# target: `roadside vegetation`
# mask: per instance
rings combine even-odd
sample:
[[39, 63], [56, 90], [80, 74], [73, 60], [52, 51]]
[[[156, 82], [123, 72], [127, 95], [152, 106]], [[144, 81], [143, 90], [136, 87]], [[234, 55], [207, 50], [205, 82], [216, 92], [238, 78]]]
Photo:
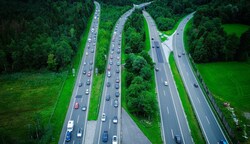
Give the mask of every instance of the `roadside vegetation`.
[[[200, 60], [202, 60], [202, 55], [210, 55], [206, 52], [211, 52], [219, 59], [208, 60], [207, 63], [197, 63], [194, 65], [198, 70], [202, 78], [215, 99], [216, 102], [226, 119], [235, 134], [234, 138], [231, 137], [233, 142], [241, 141], [239, 142], [249, 143], [249, 139], [243, 138], [250, 135], [249, 127], [246, 126], [250, 124], [250, 121], [248, 115], [250, 113], [249, 106], [246, 102], [249, 101], [249, 85], [247, 81], [249, 81], [249, 49], [249, 22], [246, 18], [246, 14], [250, 12], [240, 3], [234, 4], [239, 8], [238, 12], [233, 11], [230, 12], [225, 9], [233, 9], [231, 5], [223, 3], [216, 6], [215, 7], [212, 2], [211, 4], [198, 9], [196, 15], [188, 23], [185, 29], [184, 41], [185, 47], [191, 54], [192, 49], [197, 52], [194, 47], [199, 47], [197, 41], [202, 41], [198, 38], [204, 37], [202, 43], [202, 47], [209, 47], [209, 51], [204, 48], [200, 48], [199, 55]], [[208, 9], [212, 7], [221, 13], [211, 14]], [[207, 24], [201, 22], [197, 27], [193, 25], [199, 20], [206, 20]], [[224, 106], [225, 103], [229, 103], [231, 108], [234, 108], [232, 113], [229, 108]], [[222, 43], [214, 39], [219, 39], [224, 42]], [[194, 38], [194, 34], [194, 30], [197, 34]], [[200, 32], [204, 32], [204, 34], [200, 36]], [[211, 26], [213, 26], [213, 30], [210, 31]], [[239, 121], [237, 126], [235, 120]], [[241, 16], [234, 16], [241, 13]], [[237, 24], [236, 22], [244, 23], [242, 24]], [[207, 37], [213, 35], [211, 39]], [[211, 43], [205, 41], [205, 39], [210, 41]], [[191, 43], [196, 43], [196, 45], [192, 45]], [[217, 51], [223, 49], [223, 51]], [[248, 25], [243, 25], [247, 23]], [[214, 48], [217, 50], [212, 50]], [[227, 24], [232, 23], [234, 24]]]
[[174, 58], [173, 53], [171, 53], [169, 58], [169, 62], [171, 67], [171, 71], [172, 71], [177, 89], [180, 96], [181, 102], [182, 100], [182, 105], [184, 109], [185, 113], [187, 117], [188, 122], [191, 132], [192, 137], [194, 141], [194, 143], [199, 144], [205, 144], [205, 141], [203, 137], [202, 132], [200, 128], [199, 124], [197, 120], [190, 101], [187, 93], [183, 82], [176, 65]]
[[160, 120], [155, 89], [154, 71], [153, 64], [152, 60], [148, 53], [150, 46], [150, 41], [147, 23], [146, 22], [140, 10], [136, 10], [128, 19], [125, 25], [123, 38], [122, 55], [122, 61], [124, 65], [124, 69], [122, 69], [122, 106], [128, 113], [145, 135], [151, 142], [157, 144], [162, 143], [160, 129]]
[[[88, 33], [92, 18], [91, 14], [95, 5], [90, 1], [79, 2], [75, 1], [74, 3], [58, 1], [54, 2], [42, 1], [32, 1], [26, 2], [22, 1], [1, 1], [1, 15], [4, 20], [2, 27], [8, 27], [1, 29], [0, 46], [0, 71], [3, 73], [11, 72], [12, 74], [1, 74], [0, 97], [5, 100], [0, 108], [1, 114], [2, 125], [0, 129], [1, 133], [0, 139], [1, 143], [57, 143], [68, 107], [69, 101], [71, 97], [75, 79], [72, 75], [72, 68], [75, 68], [77, 74]], [[50, 72], [44, 69], [46, 69], [59, 72], [57, 73]], [[18, 71], [26, 71], [24, 72], [14, 73]], [[77, 12], [80, 15], [73, 15]], [[76, 23], [72, 24], [73, 19]], [[78, 42], [81, 36], [81, 42]]]
[[93, 82], [90, 101], [90, 106], [88, 116], [88, 120], [97, 120], [99, 112], [99, 108], [100, 106], [103, 87], [103, 85], [105, 77], [105, 70], [106, 66], [107, 58], [109, 54], [109, 49], [112, 33], [113, 35], [113, 29], [117, 20], [118, 20], [121, 15], [127, 11], [127, 10], [132, 7], [126, 6], [121, 6], [109, 5], [102, 3], [101, 4], [101, 13], [99, 23], [98, 37], [95, 61], [95, 66], [98, 70], [98, 74], [94, 74], [93, 77]]

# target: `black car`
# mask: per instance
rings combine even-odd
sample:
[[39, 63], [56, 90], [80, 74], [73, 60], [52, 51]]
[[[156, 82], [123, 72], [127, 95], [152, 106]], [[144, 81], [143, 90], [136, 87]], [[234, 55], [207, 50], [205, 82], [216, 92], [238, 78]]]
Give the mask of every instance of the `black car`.
[[116, 91], [115, 94], [116, 97], [119, 97], [120, 94], [119, 91]]
[[198, 85], [199, 84], [194, 83], [194, 87], [196, 87], [197, 89]]
[[117, 89], [119, 89], [119, 84], [117, 82], [115, 85], [116, 90]]
[[120, 71], [118, 67], [116, 70], [116, 73], [119, 73]]
[[110, 94], [106, 95], [106, 101], [109, 101], [110, 99], [110, 95], [108, 95]]
[[181, 137], [179, 135], [175, 135], [175, 141], [177, 144], [181, 144]]
[[102, 142], [108, 142], [108, 131], [104, 131], [102, 137]]
[[84, 70], [83, 72], [84, 76], [86, 74], [86, 70]]
[[107, 82], [107, 87], [110, 87], [111, 85], [111, 83], [109, 82]]

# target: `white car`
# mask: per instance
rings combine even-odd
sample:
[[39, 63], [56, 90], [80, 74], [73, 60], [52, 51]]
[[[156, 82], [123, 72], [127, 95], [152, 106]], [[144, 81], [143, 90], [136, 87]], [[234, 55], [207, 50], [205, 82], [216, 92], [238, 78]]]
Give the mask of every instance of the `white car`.
[[89, 89], [86, 89], [85, 94], [88, 95], [89, 93]]
[[82, 128], [79, 128], [77, 132], [77, 137], [82, 137]]
[[88, 52], [86, 52], [86, 56], [88, 56]]
[[104, 122], [106, 121], [106, 117], [105, 113], [102, 113], [101, 121]]
[[118, 139], [116, 135], [115, 134], [112, 138], [112, 144], [118, 144]]
[[167, 86], [168, 84], [167, 80], [166, 82], [165, 80], [164, 85]]

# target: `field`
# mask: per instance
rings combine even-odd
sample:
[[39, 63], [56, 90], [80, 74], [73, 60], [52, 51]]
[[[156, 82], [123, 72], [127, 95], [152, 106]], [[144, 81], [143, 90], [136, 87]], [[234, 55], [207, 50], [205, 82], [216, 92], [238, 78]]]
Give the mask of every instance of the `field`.
[[[0, 113], [1, 117], [0, 122], [1, 124], [0, 128], [1, 138], [0, 143], [28, 143], [28, 139], [34, 132], [33, 126], [36, 126], [36, 120], [39, 120], [41, 125], [43, 126], [48, 124], [52, 113], [53, 113], [55, 105], [67, 73], [58, 73], [45, 72], [41, 73], [18, 73], [0, 76], [0, 97], [1, 101], [0, 108]], [[39, 119], [36, 118], [39, 117]]]
[[249, 29], [250, 27], [250, 26], [241, 24], [224, 24], [223, 27], [224, 31], [228, 34], [236, 34], [237, 37], [240, 37], [242, 33], [243, 33]]

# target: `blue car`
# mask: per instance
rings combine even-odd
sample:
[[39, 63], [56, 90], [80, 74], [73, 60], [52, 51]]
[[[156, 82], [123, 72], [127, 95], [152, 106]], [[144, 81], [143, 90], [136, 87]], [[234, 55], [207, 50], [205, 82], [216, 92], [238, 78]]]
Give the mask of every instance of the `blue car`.
[[71, 139], [71, 132], [69, 131], [67, 131], [66, 136], [66, 140], [68, 143]]

